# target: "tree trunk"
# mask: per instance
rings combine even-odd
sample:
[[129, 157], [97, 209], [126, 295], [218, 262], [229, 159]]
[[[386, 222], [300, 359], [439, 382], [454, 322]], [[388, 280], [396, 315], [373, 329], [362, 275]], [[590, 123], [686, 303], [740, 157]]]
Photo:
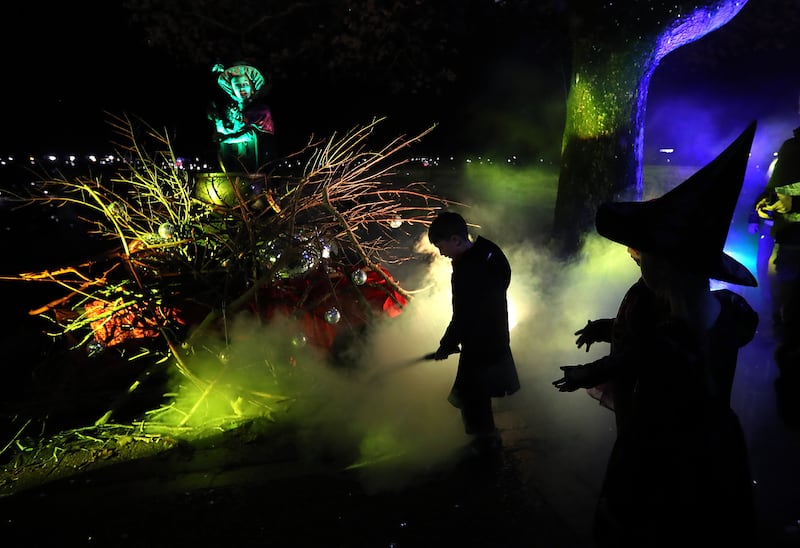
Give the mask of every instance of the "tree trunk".
[[641, 194], [641, 163], [643, 140], [643, 124], [648, 82], [655, 65], [652, 49], [642, 48], [643, 53], [633, 52], [621, 52], [608, 54], [607, 50], [587, 48], [576, 53], [572, 84], [567, 101], [567, 114], [564, 134], [554, 221], [554, 249], [559, 255], [568, 256], [580, 249], [585, 233], [593, 228], [595, 208], [604, 201], [614, 199], [637, 199]]
[[638, 200], [642, 194], [642, 168], [644, 125], [647, 95], [651, 76], [660, 61], [665, 55], [683, 45], [694, 41], [727, 23], [742, 9], [748, 0], [706, 0], [706, 2], [641, 3], [620, 1], [615, 3], [577, 3], [572, 9], [571, 27], [573, 50], [572, 79], [567, 101], [566, 117], [551, 243], [554, 252], [563, 258], [569, 258], [580, 250], [586, 234], [593, 230], [595, 210], [602, 202], [616, 200]]

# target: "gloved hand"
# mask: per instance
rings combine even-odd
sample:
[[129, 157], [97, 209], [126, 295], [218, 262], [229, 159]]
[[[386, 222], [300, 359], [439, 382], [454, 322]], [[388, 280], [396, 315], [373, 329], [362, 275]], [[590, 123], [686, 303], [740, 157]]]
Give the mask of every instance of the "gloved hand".
[[591, 388], [581, 381], [586, 379], [588, 371], [586, 367], [581, 365], [560, 366], [560, 368], [565, 376], [551, 383], [561, 392], [573, 392], [580, 388]]
[[755, 209], [757, 216], [761, 219], [765, 219], [767, 220], [772, 219], [775, 204], [780, 203], [776, 194], [775, 198], [775, 202], [771, 202], [767, 199], [762, 199], [756, 204]]
[[585, 327], [573, 333], [579, 337], [576, 341], [576, 345], [579, 349], [582, 345], [586, 345], [586, 352], [588, 352], [592, 344], [599, 341], [603, 341], [607, 334], [608, 330], [608, 326], [607, 322], [612, 321], [607, 319], [593, 321], [589, 320]]
[[436, 351], [425, 355], [424, 358], [426, 360], [434, 360], [439, 361], [444, 360], [448, 358], [450, 354], [459, 352], [458, 349], [451, 351], [447, 350], [440, 346]]

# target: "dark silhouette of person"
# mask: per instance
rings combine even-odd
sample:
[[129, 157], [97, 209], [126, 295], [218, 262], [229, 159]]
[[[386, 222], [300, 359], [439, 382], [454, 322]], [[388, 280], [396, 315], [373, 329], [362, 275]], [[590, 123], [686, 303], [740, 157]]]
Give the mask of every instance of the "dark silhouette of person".
[[460, 352], [456, 376], [447, 401], [460, 410], [465, 432], [473, 437], [472, 448], [479, 454], [491, 453], [502, 445], [495, 423], [492, 406], [492, 398], [511, 395], [521, 388], [510, 344], [507, 293], [511, 278], [511, 267], [500, 246], [479, 235], [473, 242], [469, 235], [466, 221], [458, 213], [445, 211], [439, 214], [429, 225], [428, 238], [441, 254], [452, 261], [451, 289], [452, 295], [452, 316], [436, 351], [428, 355], [429, 359], [443, 360], [452, 354]]
[[758, 222], [771, 223], [770, 235], [775, 242], [769, 261], [768, 277], [773, 308], [773, 321], [780, 339], [776, 351], [776, 361], [783, 363], [790, 361], [800, 362], [800, 300], [800, 127], [796, 127], [791, 138], [784, 141], [780, 147], [765, 189], [757, 198], [754, 210], [755, 215], [751, 217], [751, 232], [756, 232]]
[[[640, 277], [628, 290], [622, 299], [615, 317], [588, 321], [585, 327], [575, 332], [577, 336], [576, 344], [579, 349], [585, 345], [586, 351], [590, 350], [592, 344], [602, 342], [610, 344], [610, 353], [589, 370], [596, 378], [586, 382], [592, 386], [587, 390], [588, 394], [599, 401], [600, 405], [614, 411], [618, 406], [624, 409], [630, 408], [627, 396], [632, 392], [632, 384], [635, 379], [630, 376], [626, 367], [627, 360], [630, 355], [636, 356], [642, 339], [639, 335], [643, 331], [652, 328], [657, 318], [657, 304], [654, 293]], [[628, 247], [628, 252], [636, 264], [640, 266], [641, 254], [636, 250]]]
[[757, 547], [758, 529], [746, 442], [739, 419], [729, 403], [740, 348], [753, 340], [758, 323], [758, 315], [742, 296], [726, 288], [711, 291], [710, 279], [753, 287], [758, 283], [746, 267], [722, 251], [743, 181], [755, 129], [755, 121], [718, 157], [665, 195], [647, 202], [610, 202], [599, 206], [595, 224], [599, 235], [639, 251], [642, 280], [654, 297], [651, 320], [635, 334], [636, 342], [613, 369], [603, 368], [604, 358], [588, 364], [561, 366], [563, 376], [552, 384], [563, 393], [617, 379], [621, 370], [628, 380], [616, 386], [615, 402], [626, 401], [628, 405], [616, 407], [618, 434], [608, 461], [595, 516], [595, 539], [597, 546], [621, 548], [670, 547], [683, 545]]
[[208, 116], [214, 124], [214, 139], [218, 146], [220, 166], [227, 172], [254, 174], [274, 156], [274, 125], [270, 108], [264, 100], [269, 86], [260, 71], [247, 62], [241, 61], [225, 69], [222, 65], [215, 65], [214, 72], [219, 74], [217, 81], [220, 88], [227, 94], [229, 101], [222, 106], [213, 103]]

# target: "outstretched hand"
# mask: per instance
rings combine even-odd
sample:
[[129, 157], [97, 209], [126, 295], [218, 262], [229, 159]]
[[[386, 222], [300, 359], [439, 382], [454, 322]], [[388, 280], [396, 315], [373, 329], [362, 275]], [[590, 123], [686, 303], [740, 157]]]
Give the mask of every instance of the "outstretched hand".
[[441, 348], [441, 347], [434, 352], [429, 353], [423, 356], [423, 359], [428, 360], [434, 360], [439, 361], [444, 360], [448, 358], [450, 354], [457, 353], [460, 351], [457, 349], [453, 351], [449, 351]]
[[576, 366], [561, 366], [560, 368], [565, 375], [561, 378], [552, 382], [552, 384], [561, 392], [572, 392], [577, 390], [582, 387], [574, 381], [576, 380], [570, 378], [579, 366]]
[[574, 335], [577, 335], [576, 346], [580, 349], [584, 344], [586, 352], [589, 352], [591, 345], [600, 340], [599, 327], [599, 322], [593, 322], [589, 319], [585, 327], [575, 332]]

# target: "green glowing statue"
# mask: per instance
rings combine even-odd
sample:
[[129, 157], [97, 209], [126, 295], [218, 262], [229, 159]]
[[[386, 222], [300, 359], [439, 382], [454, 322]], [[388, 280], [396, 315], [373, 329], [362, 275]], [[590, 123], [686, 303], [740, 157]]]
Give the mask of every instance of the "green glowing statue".
[[271, 157], [274, 137], [274, 127], [270, 108], [264, 103], [263, 98], [268, 88], [266, 81], [260, 71], [246, 62], [238, 62], [227, 68], [219, 64], [214, 66], [213, 71], [219, 74], [217, 82], [230, 98], [230, 102], [222, 107], [213, 104], [209, 117], [214, 122], [215, 140], [218, 144], [219, 161], [222, 168], [227, 172], [244, 172], [250, 174], [256, 173]]

